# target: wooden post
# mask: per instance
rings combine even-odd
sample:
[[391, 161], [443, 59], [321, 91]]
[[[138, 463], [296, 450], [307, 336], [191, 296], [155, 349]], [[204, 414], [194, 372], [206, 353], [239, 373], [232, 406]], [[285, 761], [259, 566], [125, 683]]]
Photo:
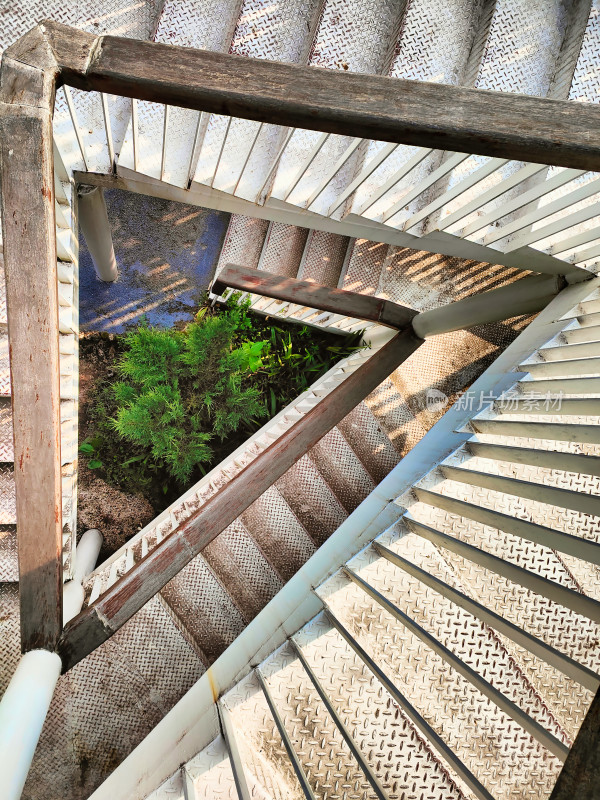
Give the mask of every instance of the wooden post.
[[62, 628], [62, 519], [57, 272], [55, 230], [52, 119], [55, 72], [44, 42], [34, 34], [23, 54], [22, 40], [5, 52], [2, 61], [0, 99], [0, 153], [2, 192], [2, 221], [10, 345], [20, 597], [21, 643], [23, 652], [39, 648], [53, 651]]

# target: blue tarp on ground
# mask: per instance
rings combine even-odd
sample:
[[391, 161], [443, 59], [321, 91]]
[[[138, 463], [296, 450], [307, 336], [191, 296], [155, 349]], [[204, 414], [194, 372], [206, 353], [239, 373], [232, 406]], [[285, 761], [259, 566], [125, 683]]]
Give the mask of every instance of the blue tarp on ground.
[[179, 321], [191, 319], [194, 308], [210, 281], [217, 263], [229, 219], [229, 214], [117, 190], [105, 191], [119, 274], [118, 280], [111, 285], [99, 281], [82, 237], [80, 243], [80, 331], [105, 331], [119, 334], [144, 314], [150, 324], [170, 326]]

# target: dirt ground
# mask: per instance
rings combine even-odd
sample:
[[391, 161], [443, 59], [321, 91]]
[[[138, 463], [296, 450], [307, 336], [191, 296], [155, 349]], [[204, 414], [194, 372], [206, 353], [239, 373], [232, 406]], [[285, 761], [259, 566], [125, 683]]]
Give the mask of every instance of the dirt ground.
[[[86, 466], [87, 458], [80, 457], [78, 467], [78, 535], [91, 528], [99, 528], [103, 537], [103, 547], [99, 557], [100, 562], [118, 549], [131, 537], [153, 519], [155, 513], [150, 503], [141, 494], [128, 494], [108, 484]], [[112, 374], [111, 364], [116, 354], [113, 334], [96, 334], [81, 339], [80, 344], [79, 378], [80, 382], [79, 419], [79, 442], [92, 434], [88, 417], [90, 402], [90, 392], [95, 383]]]

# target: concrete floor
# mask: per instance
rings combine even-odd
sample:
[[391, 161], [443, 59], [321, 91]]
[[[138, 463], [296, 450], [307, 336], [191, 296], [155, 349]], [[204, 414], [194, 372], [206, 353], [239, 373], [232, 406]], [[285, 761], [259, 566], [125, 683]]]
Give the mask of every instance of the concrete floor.
[[105, 192], [119, 274], [118, 280], [110, 285], [98, 280], [84, 240], [80, 236], [80, 327], [82, 332], [103, 331], [120, 333], [145, 315], [150, 324], [170, 326], [179, 321], [191, 319], [194, 311], [214, 272], [229, 220], [229, 214], [115, 189]]

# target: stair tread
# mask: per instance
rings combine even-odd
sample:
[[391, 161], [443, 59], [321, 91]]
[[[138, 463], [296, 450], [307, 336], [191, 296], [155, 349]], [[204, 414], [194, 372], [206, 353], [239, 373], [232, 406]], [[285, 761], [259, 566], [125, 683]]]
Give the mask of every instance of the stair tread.
[[18, 582], [19, 577], [18, 562], [18, 554], [16, 530], [16, 525], [0, 525], [0, 583], [13, 582]]
[[[444, 660], [451, 664], [453, 659], [462, 664], [474, 676], [470, 681], [483, 680], [516, 707], [513, 712], [531, 717], [546, 732], [564, 742], [567, 734], [558, 721], [548, 714], [543, 699], [515, 664], [509, 652], [487, 626], [409, 574], [399, 569], [387, 559], [382, 557], [374, 550], [367, 550], [350, 561], [348, 566], [356, 577], [371, 587], [403, 615], [421, 629], [426, 637], [430, 637], [445, 650]], [[406, 546], [407, 542], [398, 542], [396, 550], [412, 556]], [[426, 640], [421, 640], [427, 646]]]
[[[489, 699], [485, 697], [464, 677], [448, 666], [441, 656], [431, 650], [375, 601], [346, 579], [338, 575], [317, 590], [333, 612], [380, 664], [401, 692], [405, 693], [420, 712], [427, 716], [436, 731], [488, 790], [497, 795], [506, 792], [513, 781], [519, 781], [522, 790], [526, 775], [518, 779], [519, 771], [532, 769], [537, 760], [549, 755], [520, 726], [515, 723]], [[498, 762], [497, 755], [490, 752], [488, 756], [494, 758], [497, 767], [492, 781], [485, 771], [486, 752], [490, 744], [483, 731], [493, 732], [497, 727], [504, 731], [510, 730], [515, 749], [519, 747], [515, 742], [527, 743], [528, 759], [513, 762], [510, 769]], [[545, 777], [550, 789], [561, 765], [551, 757], [547, 763]], [[479, 731], [469, 722], [470, 714], [469, 709], [474, 707], [481, 727]], [[427, 670], [419, 668], [426, 658]], [[468, 741], [464, 733], [468, 729]]]
[[[273, 166], [273, 160], [286, 135], [285, 129], [279, 126], [259, 124], [253, 121], [234, 119], [228, 127], [224, 119], [212, 114], [194, 178], [196, 182], [209, 183], [219, 190], [253, 201], [257, 198]], [[306, 63], [320, 9], [319, 0], [295, 0], [275, 5], [251, 0], [243, 4], [232, 39], [229, 52], [236, 55], [288, 63]]]

